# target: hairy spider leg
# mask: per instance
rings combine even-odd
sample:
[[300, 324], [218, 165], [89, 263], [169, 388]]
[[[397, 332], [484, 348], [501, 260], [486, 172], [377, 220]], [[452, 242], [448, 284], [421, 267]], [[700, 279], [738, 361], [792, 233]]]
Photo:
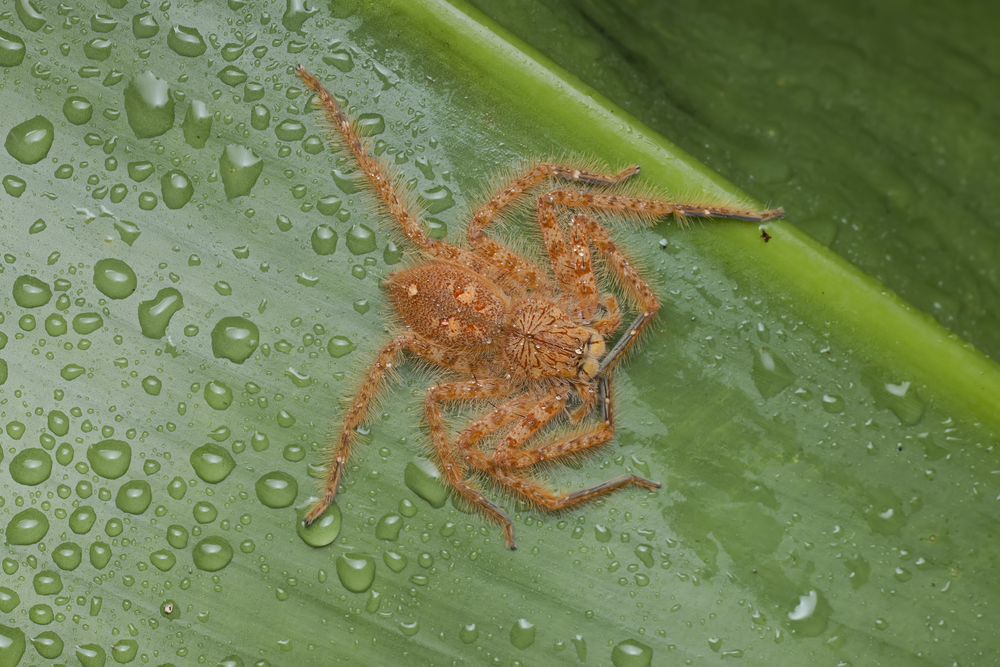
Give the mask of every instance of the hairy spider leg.
[[447, 430], [439, 402], [495, 398], [510, 395], [512, 388], [506, 380], [486, 379], [454, 382], [432, 386], [428, 391], [425, 400], [425, 416], [442, 470], [449, 484], [467, 501], [490, 519], [501, 526], [507, 546], [511, 549], [516, 549], [512, 522], [506, 512], [491, 501], [466, 478], [468, 462], [465, 457], [455, 457], [455, 448], [449, 445]]
[[327, 508], [334, 500], [344, 470], [348, 462], [356, 428], [365, 422], [379, 390], [392, 372], [394, 362], [400, 351], [406, 350], [442, 366], [467, 374], [488, 373], [489, 368], [477, 360], [468, 360], [441, 346], [426, 340], [413, 333], [406, 333], [398, 336], [380, 350], [343, 416], [343, 422], [335, 443], [327, 450], [324, 476], [320, 498], [312, 505], [305, 517], [305, 525], [311, 525]]

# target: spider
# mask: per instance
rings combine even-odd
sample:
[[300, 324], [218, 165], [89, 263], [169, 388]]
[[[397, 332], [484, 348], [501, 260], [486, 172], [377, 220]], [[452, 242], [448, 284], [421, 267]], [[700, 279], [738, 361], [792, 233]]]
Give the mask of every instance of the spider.
[[[512, 521], [505, 511], [485, 495], [477, 481], [485, 480], [543, 510], [557, 511], [576, 507], [625, 487], [656, 490], [661, 483], [628, 474], [582, 490], [556, 493], [531, 475], [541, 464], [562, 462], [606, 444], [615, 433], [610, 371], [639, 338], [660, 308], [657, 296], [590, 211], [613, 211], [648, 225], [667, 215], [762, 221], [783, 216], [781, 208], [767, 211], [684, 204], [616, 193], [616, 187], [640, 172], [637, 165], [609, 175], [547, 162], [534, 164], [502, 186], [471, 218], [465, 248], [428, 237], [407, 197], [385, 166], [372, 153], [339, 105], [318, 79], [299, 65], [295, 72], [315, 94], [331, 128], [331, 140], [347, 149], [385, 210], [427, 261], [390, 275], [383, 284], [403, 327], [377, 354], [345, 412], [338, 436], [328, 449], [322, 494], [304, 517], [308, 526], [333, 502], [359, 426], [364, 424], [378, 392], [390, 376], [403, 350], [462, 377], [431, 386], [425, 396], [424, 413], [442, 476], [467, 505], [501, 526], [508, 548], [516, 549]], [[563, 180], [574, 187], [545, 190], [535, 198], [536, 217], [551, 267], [550, 273], [485, 233], [499, 214], [539, 187]], [[595, 248], [638, 312], [610, 351], [606, 342], [622, 327], [623, 315], [614, 294], [600, 291], [591, 253]], [[492, 403], [496, 406], [467, 426], [451, 441], [441, 405], [455, 402]], [[545, 426], [567, 422], [577, 429], [542, 442], [539, 433]], [[562, 211], [573, 212], [565, 223], [559, 222]]]

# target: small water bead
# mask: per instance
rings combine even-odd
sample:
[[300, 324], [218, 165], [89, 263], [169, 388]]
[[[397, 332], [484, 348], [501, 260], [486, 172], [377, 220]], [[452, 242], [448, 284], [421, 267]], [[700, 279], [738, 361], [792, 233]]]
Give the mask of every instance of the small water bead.
[[53, 631], [49, 630], [40, 633], [31, 639], [31, 643], [40, 656], [46, 659], [53, 660], [59, 657], [62, 653], [64, 649], [64, 643], [60, 636]]
[[345, 356], [356, 349], [356, 345], [348, 338], [344, 336], [332, 336], [327, 345], [327, 350], [331, 357], [338, 358]]
[[227, 566], [232, 560], [234, 553], [233, 549], [228, 541], [221, 537], [213, 536], [204, 539], [197, 543], [192, 552], [194, 564], [198, 569], [209, 572], [216, 572]]
[[54, 337], [65, 335], [68, 331], [69, 324], [61, 314], [57, 313], [53, 313], [46, 317], [44, 325], [47, 334]]
[[336, 250], [338, 239], [338, 235], [336, 231], [328, 225], [324, 224], [318, 226], [314, 231], [311, 238], [311, 245], [315, 253], [322, 256], [333, 254]]
[[47, 156], [54, 140], [54, 128], [52, 122], [43, 116], [38, 115], [15, 126], [9, 131], [4, 145], [8, 153], [20, 162], [27, 165], [35, 164]]
[[69, 521], [69, 526], [72, 531], [77, 534], [86, 534], [91, 530], [97, 519], [96, 511], [91, 506], [83, 505], [74, 510], [70, 516]]
[[107, 479], [116, 479], [122, 476], [127, 472], [130, 465], [132, 454], [131, 446], [127, 442], [116, 439], [105, 439], [89, 446], [87, 452], [87, 459], [96, 474]]
[[162, 383], [160, 379], [154, 376], [146, 376], [141, 382], [142, 387], [146, 393], [152, 396], [158, 396], [162, 389]]
[[97, 13], [91, 17], [90, 22], [91, 29], [97, 33], [103, 34], [111, 32], [117, 27], [118, 22], [112, 15]]
[[55, 595], [62, 591], [63, 587], [63, 583], [58, 572], [51, 570], [40, 570], [33, 578], [33, 588], [38, 595]]
[[403, 526], [403, 519], [399, 514], [391, 513], [381, 517], [376, 526], [375, 534], [377, 539], [388, 541], [396, 541]]
[[44, 603], [40, 603], [32, 606], [29, 610], [28, 615], [30, 620], [37, 625], [49, 625], [54, 619], [54, 613], [52, 607]]
[[36, 327], [37, 323], [35, 317], [30, 314], [26, 314], [19, 319], [18, 326], [24, 331], [28, 332], [33, 331]]
[[[220, 445], [213, 443], [207, 443], [193, 451], [190, 457], [190, 462], [195, 472], [203, 481], [214, 484], [223, 481], [232, 471], [235, 467], [235, 461], [230, 453]], [[179, 480], [182, 485], [184, 481], [177, 477], [174, 481]]]
[[168, 47], [177, 54], [186, 57], [193, 58], [202, 55], [207, 49], [207, 45], [197, 28], [178, 25], [172, 28], [168, 34], [167, 39]]
[[225, 358], [236, 363], [241, 364], [252, 355], [259, 345], [259, 330], [256, 324], [245, 318], [232, 316], [222, 318], [215, 326], [211, 334], [213, 355], [217, 358]]
[[470, 623], [463, 626], [459, 632], [459, 636], [462, 642], [466, 644], [470, 644], [476, 641], [479, 636], [479, 631], [477, 627], [474, 623]]
[[26, 189], [27, 184], [26, 181], [13, 175], [8, 175], [2, 178], [2, 184], [5, 192], [12, 197], [18, 198], [23, 194]]
[[453, 195], [450, 189], [442, 185], [438, 185], [426, 190], [418, 195], [418, 199], [424, 210], [431, 215], [436, 215], [454, 206], [455, 202]]
[[435, 508], [443, 508], [452, 488], [443, 482], [440, 471], [430, 460], [420, 457], [416, 457], [407, 464], [404, 470], [404, 482], [408, 488]]
[[[68, 443], [65, 442], [60, 444], [60, 445], [56, 451], [56, 459], [59, 464], [65, 466], [72, 462], [75, 454], [73, 447]], [[52, 426], [50, 417], [50, 430], [56, 431]], [[56, 435], [66, 435], [66, 432], [58, 433]], [[68, 432], [68, 421], [67, 419], [66, 430]], [[61, 416], [65, 418], [65, 414]]]
[[648, 667], [651, 665], [653, 654], [652, 648], [633, 639], [629, 639], [619, 643], [612, 649], [611, 660], [614, 667]]
[[61, 569], [65, 571], [74, 571], [82, 562], [82, 547], [74, 542], [63, 542], [54, 549], [52, 555], [53, 562]]
[[[0, 586], [0, 612], [9, 613], [15, 609], [20, 603], [19, 595], [12, 589], [4, 586]], [[8, 574], [13, 574], [12, 572]]]
[[168, 544], [175, 549], [183, 549], [187, 547], [188, 541], [188, 531], [182, 526], [175, 524], [168, 527], [166, 536]]
[[5, 531], [6, 543], [12, 545], [26, 545], [35, 544], [45, 537], [49, 529], [49, 522], [45, 514], [35, 508], [28, 508], [14, 515], [8, 523]]
[[374, 558], [367, 554], [355, 552], [342, 555], [337, 558], [336, 565], [337, 574], [343, 586], [349, 591], [356, 593], [363, 593], [371, 587], [374, 581], [376, 568]]
[[141, 515], [147, 510], [152, 500], [152, 492], [149, 483], [144, 480], [132, 480], [122, 485], [119, 490], [115, 499], [116, 507], [120, 510], [127, 513], [135, 515]]
[[84, 54], [88, 59], [100, 62], [105, 60], [111, 55], [113, 43], [111, 40], [104, 38], [94, 38], [83, 44], [83, 48]]
[[94, 275], [93, 279], [95, 287], [103, 294], [113, 299], [124, 299], [131, 295], [137, 287], [137, 278], [135, 273], [129, 265], [119, 259], [107, 258], [96, 262], [94, 266]]
[[162, 135], [174, 126], [175, 103], [166, 81], [159, 78], [147, 69], [141, 74], [132, 78], [124, 90], [125, 108], [128, 124], [138, 138], [148, 138]]
[[393, 241], [389, 241], [386, 245], [383, 254], [383, 261], [390, 266], [398, 263], [402, 258], [403, 252]]
[[535, 625], [527, 620], [522, 618], [515, 622], [510, 631], [510, 641], [517, 649], [524, 650], [533, 644], [535, 640]]
[[249, 194], [263, 170], [263, 159], [259, 157], [248, 148], [239, 145], [228, 144], [219, 159], [220, 173], [227, 199], [232, 199]]
[[841, 396], [837, 395], [824, 394], [822, 398], [822, 405], [825, 411], [836, 414], [841, 413], [845, 410], [845, 401]]
[[51, 300], [52, 294], [51, 287], [43, 281], [33, 276], [21, 275], [14, 280], [13, 289], [12, 291], [14, 299], [18, 306], [25, 308], [37, 308], [45, 305]]
[[10, 466], [10, 474], [15, 482], [28, 486], [35, 486], [47, 480], [51, 474], [52, 466], [51, 456], [42, 448], [27, 448], [18, 452], [12, 460]]
[[255, 490], [259, 501], [267, 507], [275, 509], [287, 507], [294, 503], [298, 490], [297, 480], [289, 474], [281, 471], [274, 471], [261, 476], [255, 484]]
[[142, 182], [154, 173], [155, 169], [151, 162], [143, 160], [144, 161], [137, 161], [129, 162], [127, 166], [127, 170], [130, 178], [137, 183]]
[[287, 119], [280, 122], [275, 129], [275, 135], [281, 141], [289, 142], [302, 140], [305, 136], [306, 129], [304, 124], [300, 121], [292, 119]]

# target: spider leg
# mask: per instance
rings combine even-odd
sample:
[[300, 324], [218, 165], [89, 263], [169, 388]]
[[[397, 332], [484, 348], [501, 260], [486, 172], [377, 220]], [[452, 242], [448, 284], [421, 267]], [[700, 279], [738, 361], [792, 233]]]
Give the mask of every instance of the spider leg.
[[497, 482], [538, 506], [550, 511], [559, 511], [587, 503], [627, 486], [636, 486], [652, 491], [661, 487], [660, 483], [633, 475], [625, 475], [589, 488], [569, 493], [554, 492], [543, 484], [499, 470], [493, 477]]
[[456, 447], [449, 444], [447, 430], [438, 402], [469, 400], [506, 396], [512, 391], [508, 381], [496, 379], [484, 379], [449, 383], [433, 386], [428, 390], [425, 401], [425, 417], [429, 427], [434, 447], [439, 459], [441, 469], [449, 484], [468, 502], [491, 520], [501, 525], [507, 545], [512, 550], [516, 548], [513, 532], [513, 525], [507, 513], [491, 501], [466, 478], [468, 459], [460, 454], [471, 453], [482, 454], [471, 449], [465, 449], [457, 452], [461, 456], [456, 456]]
[[305, 524], [310, 525], [324, 512], [334, 499], [354, 441], [354, 430], [364, 423], [381, 386], [391, 374], [394, 361], [400, 351], [407, 350], [445, 367], [469, 374], [488, 372], [488, 367], [478, 360], [469, 360], [412, 333], [399, 335], [380, 350], [345, 413], [339, 434], [326, 453], [325, 472], [320, 499], [315, 502], [306, 515]]
[[564, 189], [550, 191], [539, 196], [539, 201], [571, 208], [593, 208], [620, 211], [639, 215], [651, 221], [667, 215], [674, 215], [682, 220], [687, 217], [717, 218], [761, 222], [783, 217], [784, 213], [782, 208], [767, 210], [760, 212], [745, 208], [717, 206], [703, 206], [639, 197]]

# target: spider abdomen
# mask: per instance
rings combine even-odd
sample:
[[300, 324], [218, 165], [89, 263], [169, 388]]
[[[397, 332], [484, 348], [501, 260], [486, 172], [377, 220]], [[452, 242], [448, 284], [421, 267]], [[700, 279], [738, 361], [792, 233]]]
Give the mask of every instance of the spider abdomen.
[[404, 324], [416, 333], [432, 340], [438, 341], [453, 349], [468, 350], [482, 350], [495, 344], [502, 334], [507, 312], [508, 298], [490, 281], [461, 266], [446, 264], [427, 264], [393, 274], [386, 282], [386, 288]]

